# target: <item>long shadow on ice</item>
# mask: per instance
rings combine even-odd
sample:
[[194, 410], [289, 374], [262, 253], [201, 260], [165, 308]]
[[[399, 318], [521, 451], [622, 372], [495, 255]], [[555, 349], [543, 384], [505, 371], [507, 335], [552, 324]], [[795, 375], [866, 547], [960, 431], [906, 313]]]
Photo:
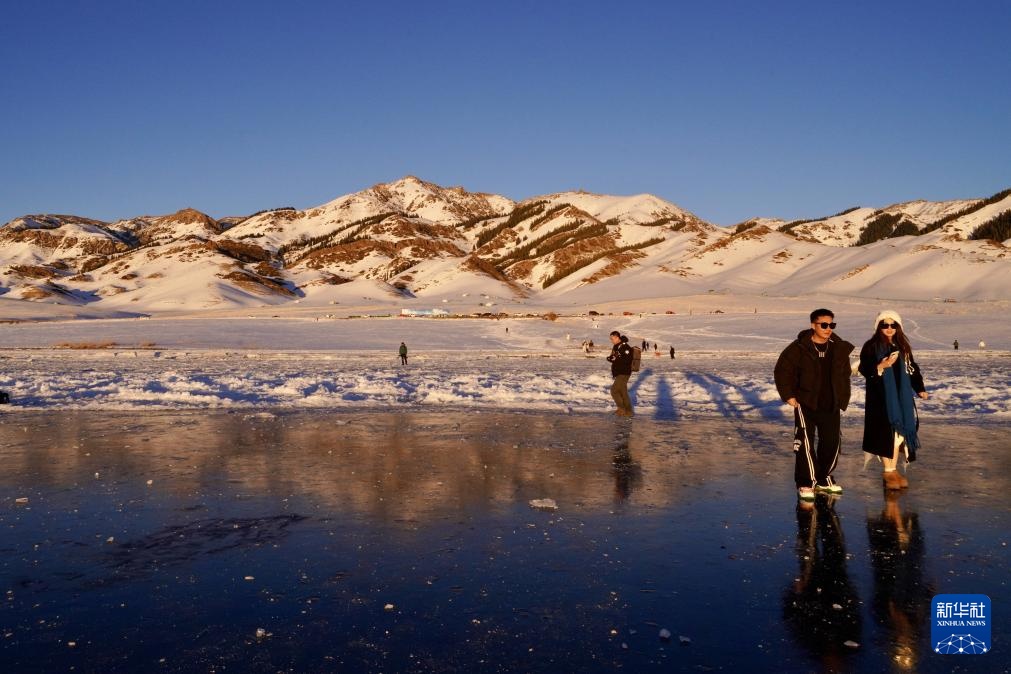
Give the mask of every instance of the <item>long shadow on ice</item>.
[[653, 375], [653, 371], [651, 368], [647, 368], [640, 371], [640, 372], [628, 389], [629, 396], [634, 408], [638, 406], [638, 390], [644, 382]]
[[733, 390], [738, 392], [745, 403], [751, 408], [758, 412], [763, 419], [777, 421], [786, 419], [778, 403], [771, 403], [764, 401], [756, 391], [737, 385], [722, 377], [709, 373], [689, 372], [685, 371], [685, 376], [689, 381], [707, 391], [721, 414], [727, 417], [744, 418], [745, 412], [727, 396], [727, 391]]
[[780, 420], [784, 417], [779, 410], [770, 408], [755, 392], [737, 386], [725, 379], [716, 375], [691, 372], [685, 372], [685, 377], [691, 382], [701, 387], [709, 393], [719, 412], [725, 417], [741, 421], [745, 423], [734, 424], [734, 429], [745, 446], [768, 453], [774, 454], [780, 450], [771, 438], [749, 424], [744, 411], [727, 396], [727, 391], [733, 389], [740, 391], [741, 397], [765, 419]]
[[665, 420], [676, 421], [680, 420], [680, 414], [673, 398], [672, 389], [669, 381], [666, 376], [659, 376], [656, 388], [657, 392], [656, 407], [654, 418], [658, 420]]

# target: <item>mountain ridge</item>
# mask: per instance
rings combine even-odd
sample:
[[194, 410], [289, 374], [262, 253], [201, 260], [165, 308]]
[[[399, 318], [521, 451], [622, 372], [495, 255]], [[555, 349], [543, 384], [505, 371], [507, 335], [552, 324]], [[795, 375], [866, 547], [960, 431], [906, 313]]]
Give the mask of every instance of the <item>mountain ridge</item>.
[[[1011, 264], [1004, 241], [970, 241], [972, 232], [1011, 213], [1011, 189], [984, 199], [902, 202], [881, 208], [855, 207], [825, 218], [789, 222], [772, 218], [754, 218], [728, 228], [713, 225], [677, 205], [650, 194], [615, 196], [576, 191], [552, 193], [517, 201], [498, 195], [439, 185], [407, 175], [303, 210], [287, 206], [219, 220], [189, 206], [172, 214], [107, 222], [73, 215], [25, 215], [0, 226], [0, 293], [10, 298], [150, 311], [305, 302], [326, 305], [377, 291], [389, 303], [442, 300], [476, 293], [505, 298], [557, 301], [601, 291], [634, 297], [637, 291], [630, 279], [663, 284], [672, 295], [711, 291], [776, 293], [831, 292], [858, 296], [947, 297], [958, 299], [1007, 299], [1011, 293]], [[811, 264], [831, 272], [827, 278], [811, 278]], [[943, 270], [951, 277], [924, 276], [924, 270]]]

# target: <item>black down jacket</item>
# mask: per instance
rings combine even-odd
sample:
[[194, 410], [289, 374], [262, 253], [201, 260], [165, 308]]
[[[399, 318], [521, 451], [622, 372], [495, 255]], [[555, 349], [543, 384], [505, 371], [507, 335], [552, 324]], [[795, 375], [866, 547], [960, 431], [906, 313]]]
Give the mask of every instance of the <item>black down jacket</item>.
[[[821, 382], [821, 370], [817, 350], [811, 339], [814, 330], [808, 329], [799, 333], [797, 339], [782, 352], [775, 366], [774, 376], [777, 389], [783, 401], [795, 398], [807, 409], [817, 409]], [[832, 382], [835, 402], [839, 410], [845, 410], [849, 403], [851, 392], [850, 382], [851, 376], [851, 368], [849, 358], [855, 347], [833, 333], [829, 339], [831, 345], [832, 367]]]

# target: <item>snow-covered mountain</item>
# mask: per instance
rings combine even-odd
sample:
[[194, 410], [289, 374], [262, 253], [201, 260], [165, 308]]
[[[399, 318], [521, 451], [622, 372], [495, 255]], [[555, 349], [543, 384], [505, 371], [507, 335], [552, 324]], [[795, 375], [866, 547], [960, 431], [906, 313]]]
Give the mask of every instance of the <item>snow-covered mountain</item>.
[[885, 238], [923, 234], [940, 229], [955, 239], [969, 239], [981, 225], [1011, 210], [1011, 190], [1006, 190], [986, 199], [975, 199], [934, 202], [920, 200], [895, 204], [884, 208], [854, 207], [824, 218], [786, 222], [781, 220], [758, 218], [737, 225], [738, 230], [763, 224], [801, 239], [837, 246], [863, 245]]
[[110, 223], [69, 215], [27, 215], [0, 226], [0, 292], [11, 298], [72, 304], [96, 304], [113, 310], [147, 312], [302, 302], [317, 305], [367, 300], [394, 305], [432, 302], [473, 295], [553, 304], [717, 292], [759, 293], [788, 296], [819, 293], [902, 299], [1011, 299], [1011, 261], [1005, 241], [971, 238], [975, 233], [1007, 239], [1011, 190], [989, 198], [940, 202], [912, 201], [879, 208], [853, 208], [833, 216], [800, 222], [758, 217], [731, 228], [718, 227], [654, 195], [610, 196], [577, 191], [549, 194], [517, 202], [502, 196], [443, 187], [409, 176], [391, 183], [377, 185], [304, 211], [285, 206], [244, 217], [214, 218], [190, 208], [166, 216], [143, 216]]

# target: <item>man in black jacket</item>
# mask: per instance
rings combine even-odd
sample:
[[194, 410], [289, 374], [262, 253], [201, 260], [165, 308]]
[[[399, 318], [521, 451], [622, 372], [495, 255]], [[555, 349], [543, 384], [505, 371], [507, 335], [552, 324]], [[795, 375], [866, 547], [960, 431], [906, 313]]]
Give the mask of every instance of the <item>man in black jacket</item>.
[[617, 406], [616, 414], [620, 416], [629, 417], [633, 416], [632, 404], [627, 387], [628, 381], [632, 371], [633, 353], [632, 347], [628, 343], [628, 338], [623, 336], [617, 331], [611, 331], [610, 338], [613, 346], [611, 353], [607, 358], [611, 365], [611, 372], [614, 379], [611, 389], [611, 394]]
[[[813, 501], [816, 490], [837, 494], [843, 491], [834, 481], [831, 474], [835, 468], [841, 448], [840, 435], [840, 414], [849, 404], [851, 368], [848, 357], [855, 347], [833, 333], [836, 326], [833, 313], [827, 309], [817, 309], [810, 314], [811, 328], [799, 333], [797, 339], [784, 350], [777, 361], [774, 374], [776, 386], [781, 398], [795, 410], [795, 480], [799, 498]], [[811, 439], [817, 435], [817, 451], [813, 449]]]

